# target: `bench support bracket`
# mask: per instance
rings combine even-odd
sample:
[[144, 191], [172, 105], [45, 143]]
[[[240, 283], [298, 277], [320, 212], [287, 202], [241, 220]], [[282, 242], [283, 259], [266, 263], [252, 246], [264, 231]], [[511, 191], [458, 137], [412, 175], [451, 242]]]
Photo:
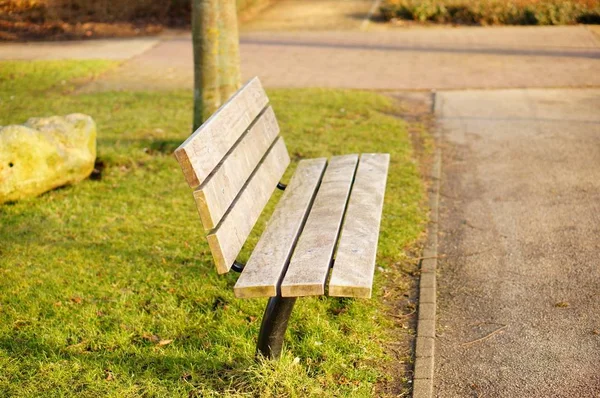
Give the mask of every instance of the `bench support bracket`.
[[296, 301], [296, 297], [284, 297], [276, 296], [270, 298], [264, 313], [259, 334], [257, 348], [257, 354], [261, 354], [265, 357], [271, 359], [278, 359], [281, 355], [284, 338], [290, 316]]

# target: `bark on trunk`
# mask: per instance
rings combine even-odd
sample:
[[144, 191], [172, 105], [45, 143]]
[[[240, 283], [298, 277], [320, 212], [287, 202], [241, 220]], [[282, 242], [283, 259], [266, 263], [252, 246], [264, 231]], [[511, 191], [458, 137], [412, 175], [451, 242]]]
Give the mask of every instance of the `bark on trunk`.
[[192, 0], [192, 31], [194, 62], [194, 107], [193, 132], [230, 97], [241, 86], [238, 27], [237, 23], [236, 0]]
[[192, 0], [192, 32], [194, 63], [194, 103], [193, 132], [213, 113], [217, 110], [220, 104], [219, 77], [219, 0]]

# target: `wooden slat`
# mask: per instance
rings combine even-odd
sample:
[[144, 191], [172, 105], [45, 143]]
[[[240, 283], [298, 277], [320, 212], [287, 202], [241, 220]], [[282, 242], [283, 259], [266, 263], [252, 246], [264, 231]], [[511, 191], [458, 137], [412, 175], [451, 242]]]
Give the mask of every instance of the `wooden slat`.
[[371, 297], [380, 223], [386, 184], [389, 161], [389, 154], [362, 154], [360, 160], [348, 205], [336, 255], [335, 262], [329, 284], [329, 296], [360, 297], [367, 298]]
[[214, 169], [267, 104], [268, 99], [257, 77], [251, 80], [235, 94], [179, 147], [175, 150], [175, 155], [181, 167], [187, 182], [193, 188], [199, 186]]
[[220, 274], [228, 272], [240, 251], [248, 236], [273, 192], [290, 161], [283, 139], [280, 137], [259, 165], [243, 190], [233, 203], [230, 209], [221, 222], [212, 233], [207, 236], [209, 245], [215, 261], [217, 270]]
[[280, 200], [268, 224], [245, 267], [234, 288], [235, 295], [240, 298], [263, 297], [271, 297], [277, 295], [277, 287], [303, 225], [320, 182], [326, 165], [326, 158], [320, 158], [301, 161]]
[[221, 219], [266, 152], [277, 137], [279, 130], [275, 115], [271, 107], [268, 107], [246, 134], [241, 139], [231, 152], [201, 186], [194, 191], [194, 196], [203, 225], [206, 230], [213, 229]]
[[281, 296], [286, 297], [292, 297], [324, 294], [324, 288], [339, 231], [358, 160], [358, 155], [335, 156], [330, 160], [304, 228], [298, 241], [285, 276], [281, 284]]

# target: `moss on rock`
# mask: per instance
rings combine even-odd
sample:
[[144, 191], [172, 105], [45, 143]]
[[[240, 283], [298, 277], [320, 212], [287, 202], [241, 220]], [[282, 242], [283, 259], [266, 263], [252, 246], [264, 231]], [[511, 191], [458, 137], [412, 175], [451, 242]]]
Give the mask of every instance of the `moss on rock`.
[[0, 203], [33, 197], [60, 186], [76, 183], [88, 177], [93, 170], [96, 156], [96, 125], [91, 117], [83, 114], [71, 114], [66, 116], [55, 116], [43, 118], [31, 118], [23, 125], [12, 125], [0, 127]]

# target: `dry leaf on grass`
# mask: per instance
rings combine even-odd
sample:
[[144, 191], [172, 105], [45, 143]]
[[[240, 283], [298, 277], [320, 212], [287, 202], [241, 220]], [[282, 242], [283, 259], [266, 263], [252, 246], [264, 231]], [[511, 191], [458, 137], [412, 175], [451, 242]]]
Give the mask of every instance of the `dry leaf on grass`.
[[158, 346], [165, 346], [173, 342], [173, 340], [171, 339], [164, 339], [166, 340], [161, 340], [158, 342]]

